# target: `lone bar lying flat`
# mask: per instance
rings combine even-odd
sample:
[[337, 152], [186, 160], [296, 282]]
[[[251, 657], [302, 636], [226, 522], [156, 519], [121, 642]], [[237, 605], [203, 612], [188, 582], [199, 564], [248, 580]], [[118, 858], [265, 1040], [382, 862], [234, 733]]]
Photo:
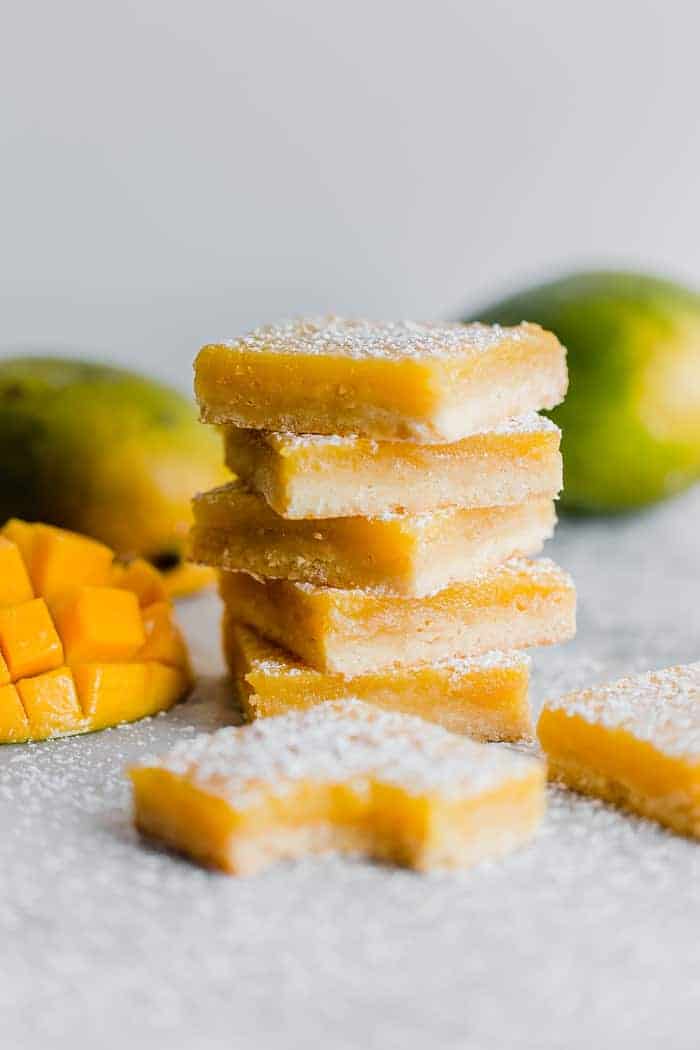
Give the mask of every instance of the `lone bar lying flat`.
[[447, 729], [481, 740], [514, 741], [532, 736], [531, 715], [528, 694], [530, 659], [526, 654], [497, 652], [473, 659], [447, 659], [432, 665], [372, 672], [350, 677], [317, 671], [266, 640], [256, 632], [225, 614], [223, 625], [224, 654], [235, 681], [244, 711], [249, 720], [305, 709], [326, 701], [353, 697], [396, 712], [422, 717]]
[[236, 874], [250, 874], [280, 859], [331, 851], [353, 852], [422, 870], [466, 866], [501, 855], [532, 837], [544, 809], [544, 766], [536, 760], [492, 745], [479, 744], [412, 717], [384, 712], [355, 700], [325, 703], [308, 711], [262, 720], [242, 728], [228, 728], [179, 744], [170, 754], [132, 769], [136, 825], [144, 832], [202, 861]]
[[495, 649], [515, 649], [560, 642], [572, 638], [575, 628], [575, 589], [569, 576], [548, 559], [533, 561], [516, 559], [467, 583], [456, 584], [424, 599], [372, 595], [362, 591], [320, 588], [288, 581], [261, 581], [244, 573], [221, 573], [220, 592], [229, 613], [320, 670], [355, 675], [394, 666], [413, 666], [458, 656], [476, 656]]
[[380, 439], [411, 439], [421, 442], [452, 442], [527, 412], [555, 406], [565, 395], [567, 384], [565, 352], [554, 335], [530, 323], [507, 329], [499, 326], [352, 321], [334, 317], [300, 319], [259, 328], [237, 340], [203, 347], [195, 363], [195, 389], [204, 422], [284, 432], [320, 434], [357, 434]]
[[546, 703], [538, 724], [538, 736], [548, 759], [550, 775], [575, 790], [613, 802], [657, 821], [681, 833], [700, 837], [700, 662], [620, 680], [614, 684], [570, 694]]
[[377, 593], [401, 595], [426, 595], [456, 582], [467, 580], [513, 556], [537, 554], [553, 531], [556, 519], [552, 500], [544, 499], [521, 505], [490, 508], [452, 508], [419, 515], [385, 515], [381, 517], [290, 520], [277, 515], [261, 497], [235, 482], [194, 498], [195, 523], [191, 536], [191, 557], [196, 561], [229, 571], [245, 571], [268, 578], [295, 580], [320, 586], [367, 589]]
[[453, 443], [430, 445], [352, 437], [281, 434], [231, 427], [225, 429], [226, 464], [249, 487], [263, 495], [272, 508], [287, 518], [321, 518], [380, 515], [388, 511], [418, 513], [445, 507], [493, 507], [555, 497], [563, 486], [559, 429], [547, 418], [532, 412], [486, 432], [473, 435]]

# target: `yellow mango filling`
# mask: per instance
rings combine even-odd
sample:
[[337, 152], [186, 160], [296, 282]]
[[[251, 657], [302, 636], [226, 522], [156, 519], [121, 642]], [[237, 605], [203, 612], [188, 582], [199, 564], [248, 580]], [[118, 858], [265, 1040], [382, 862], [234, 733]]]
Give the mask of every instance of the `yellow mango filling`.
[[291, 519], [382, 516], [386, 513], [420, 513], [447, 507], [495, 507], [555, 497], [562, 486], [562, 461], [559, 449], [561, 433], [549, 419], [531, 413], [489, 430], [449, 444], [419, 444], [407, 441], [379, 441], [358, 437], [282, 434], [231, 427], [225, 428], [226, 465], [250, 488], [261, 494], [278, 514]]
[[350, 676], [317, 671], [266, 640], [260, 634], [224, 614], [222, 631], [224, 655], [236, 686], [240, 702], [248, 720], [271, 717], [295, 710], [304, 710], [326, 701], [353, 698], [370, 703], [387, 710], [418, 716], [452, 731], [485, 741], [514, 741], [533, 735], [528, 694], [530, 660], [527, 655], [516, 653], [492, 653], [482, 658], [445, 660], [436, 664], [413, 668], [399, 668]]
[[191, 535], [191, 556], [196, 560], [227, 571], [243, 571], [273, 579], [285, 579], [338, 588], [358, 588], [379, 593], [414, 596], [427, 595], [487, 570], [514, 556], [538, 553], [553, 531], [556, 520], [553, 501], [546, 499], [520, 505], [489, 508], [449, 508], [419, 515], [390, 514], [375, 518], [356, 517], [300, 521], [282, 518], [261, 498], [236, 481], [196, 497], [193, 503], [195, 523]]
[[358, 434], [382, 440], [408, 439], [428, 443], [449, 443], [529, 411], [554, 407], [564, 396], [567, 385], [565, 353], [555, 336], [530, 323], [507, 329], [499, 326], [351, 321], [335, 317], [307, 318], [259, 328], [236, 340], [202, 347], [195, 364], [195, 390], [204, 422], [300, 434]]
[[601, 798], [664, 824], [679, 833], [700, 837], [700, 664], [693, 664], [623, 679], [610, 685], [569, 694], [545, 704], [536, 730], [547, 759], [551, 778], [575, 790]]
[[429, 596], [412, 598], [376, 595], [362, 591], [321, 588], [285, 580], [261, 580], [244, 573], [221, 572], [220, 592], [229, 616], [250, 626], [318, 670], [353, 675], [402, 666], [412, 667], [457, 657], [478, 656], [490, 651], [552, 644], [570, 639], [575, 631], [575, 590], [569, 575], [547, 559], [532, 561], [516, 559], [466, 582], [453, 585]]
[[466, 866], [500, 856], [532, 838], [544, 810], [544, 767], [535, 759], [464, 739], [414, 717], [383, 711], [356, 700], [328, 701], [307, 711], [290, 713], [240, 728], [231, 727], [183, 743], [157, 761], [131, 769], [135, 821], [140, 830], [199, 861], [242, 876], [253, 873], [281, 859], [334, 851], [358, 853], [421, 870]]
[[11, 520], [0, 531], [0, 743], [22, 742], [85, 732], [136, 719], [167, 709], [184, 696], [192, 682], [187, 650], [155, 572], [150, 566], [114, 566], [111, 551], [92, 540], [54, 527]]

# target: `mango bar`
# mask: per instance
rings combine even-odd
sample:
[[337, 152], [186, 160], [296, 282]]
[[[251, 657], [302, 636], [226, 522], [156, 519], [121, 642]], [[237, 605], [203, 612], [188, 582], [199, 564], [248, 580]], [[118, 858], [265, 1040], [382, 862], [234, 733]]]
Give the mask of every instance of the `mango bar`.
[[330, 852], [355, 853], [423, 871], [444, 868], [462, 868], [500, 856], [531, 839], [544, 811], [544, 766], [535, 759], [492, 745], [476, 743], [418, 719], [384, 711], [355, 700], [327, 702], [304, 712], [295, 712], [240, 727], [231, 727], [178, 744], [170, 753], [131, 769], [136, 826], [144, 833], [208, 865], [239, 875], [250, 875], [280, 860]]
[[250, 488], [261, 494], [278, 514], [291, 519], [372, 516], [392, 513], [419, 513], [446, 507], [494, 507], [556, 497], [562, 486], [561, 432], [550, 420], [533, 412], [453, 443], [428, 445], [405, 441], [381, 441], [357, 437], [281, 434], [231, 427], [225, 429], [226, 465]]
[[187, 650], [169, 602], [163, 600], [164, 591], [159, 573], [145, 563], [123, 566], [113, 565], [113, 552], [94, 541], [63, 529], [13, 520], [4, 526], [0, 535], [0, 743], [17, 743], [88, 732], [141, 718], [169, 708], [186, 694], [192, 682]]
[[565, 351], [554, 335], [530, 323], [508, 328], [498, 326], [350, 320], [329, 316], [317, 318], [302, 318], [261, 327], [238, 339], [203, 347], [195, 363], [195, 390], [204, 422], [300, 434], [358, 434], [376, 439], [442, 443], [453, 442], [529, 411], [555, 407], [564, 397], [567, 387]]
[[305, 709], [330, 700], [354, 698], [374, 704], [384, 709], [421, 717], [451, 731], [486, 741], [514, 741], [533, 736], [528, 694], [530, 659], [526, 654], [497, 652], [473, 659], [454, 658], [415, 668], [399, 668], [351, 676], [319, 672], [268, 641], [252, 629], [224, 614], [222, 631], [224, 654], [235, 684], [243, 711], [249, 721]]
[[545, 704], [538, 723], [538, 735], [548, 761], [551, 778], [577, 791], [612, 802], [688, 836], [700, 837], [700, 662], [626, 678], [610, 685], [571, 693]]
[[381, 517], [291, 520], [279, 516], [261, 497], [235, 482], [194, 498], [194, 524], [190, 540], [190, 555], [199, 562], [228, 571], [243, 571], [274, 579], [285, 579], [340, 588], [359, 588], [394, 595], [425, 595], [474, 576], [514, 556], [536, 554], [552, 534], [556, 519], [553, 502], [547, 499], [520, 505], [491, 508], [452, 508], [419, 515], [388, 514]]
[[421, 599], [379, 596], [358, 590], [342, 590], [278, 580], [260, 580], [244, 573], [221, 573], [220, 592], [228, 613], [321, 671], [355, 675], [398, 666], [412, 667], [454, 657], [477, 656], [496, 649], [517, 649], [569, 640], [575, 632], [575, 590], [570, 576], [547, 559], [535, 561], [515, 559], [494, 570]]

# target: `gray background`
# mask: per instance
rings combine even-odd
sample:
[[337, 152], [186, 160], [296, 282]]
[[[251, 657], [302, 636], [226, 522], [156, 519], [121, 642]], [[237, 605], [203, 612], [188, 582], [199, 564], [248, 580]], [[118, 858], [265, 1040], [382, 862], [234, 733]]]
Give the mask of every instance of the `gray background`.
[[523, 280], [579, 264], [620, 263], [657, 269], [700, 281], [697, 190], [700, 165], [697, 46], [700, 12], [693, 0], [592, 0], [584, 5], [561, 0], [425, 0], [296, 1], [242, 0], [9, 0], [0, 35], [0, 346], [59, 344], [140, 364], [189, 386], [189, 365], [197, 345], [279, 314], [321, 309], [384, 317], [449, 317]]
[[[365, 3], [44, 1], [6, 4], [0, 41], [0, 348], [70, 349], [144, 367], [188, 389], [196, 346], [281, 313], [320, 309], [381, 316], [445, 317], [525, 280], [585, 263], [630, 264], [699, 280], [697, 4], [677, 2]], [[137, 756], [234, 717], [218, 654], [216, 601], [210, 596], [180, 605], [202, 679], [193, 699], [166, 717], [84, 738], [0, 751], [0, 1037], [7, 1048], [87, 1047], [180, 1050], [247, 1048], [573, 1050], [594, 1047], [690, 1050], [698, 1045], [700, 875], [697, 846], [600, 805], [552, 790], [546, 824], [535, 844], [499, 864], [459, 876], [427, 877], [339, 860], [285, 866], [248, 881], [228, 880], [142, 845], [131, 829], [124, 765]], [[697, 493], [646, 514], [611, 522], [564, 523], [549, 551], [575, 574], [581, 597], [579, 635], [573, 644], [536, 655], [533, 697], [699, 656]]]

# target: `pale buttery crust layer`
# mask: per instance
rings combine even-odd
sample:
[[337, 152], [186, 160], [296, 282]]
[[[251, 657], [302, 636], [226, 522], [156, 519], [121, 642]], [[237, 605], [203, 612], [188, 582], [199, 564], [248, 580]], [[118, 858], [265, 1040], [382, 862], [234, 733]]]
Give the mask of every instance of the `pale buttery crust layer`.
[[293, 519], [381, 515], [388, 511], [418, 513], [451, 506], [493, 507], [555, 497], [562, 487], [562, 465], [559, 429], [547, 419], [532, 413], [496, 428], [446, 445], [430, 445], [349, 437], [281, 434], [231, 427], [225, 428], [226, 465], [248, 486], [261, 494], [278, 514]]
[[493, 650], [523, 648], [566, 641], [575, 634], [575, 589], [569, 576], [547, 559], [532, 561], [515, 559], [467, 583], [457, 584], [424, 598], [403, 598], [373, 595], [363, 591], [320, 588], [288, 581], [260, 580], [243, 573], [220, 573], [220, 592], [230, 616], [253, 627], [270, 640], [287, 649], [318, 670], [350, 675], [403, 666], [417, 666], [455, 657], [477, 656]]
[[229, 571], [242, 571], [273, 579], [284, 579], [337, 588], [357, 588], [383, 594], [422, 596], [475, 576], [514, 556], [536, 554], [553, 532], [556, 519], [553, 501], [545, 499], [527, 504], [492, 508], [454, 508], [421, 515], [387, 515], [375, 518], [342, 518], [301, 521], [285, 519], [272, 510], [262, 497], [247, 490], [240, 482], [234, 482], [196, 497], [193, 503], [195, 523], [190, 536], [190, 556], [196, 561]]
[[625, 679], [611, 685], [570, 694], [545, 704], [538, 723], [538, 735], [548, 760], [550, 775], [573, 789], [609, 801], [661, 823], [683, 834], [700, 837], [700, 663]]
[[527, 655], [519, 653], [493, 653], [471, 660], [452, 659], [420, 668], [398, 669], [350, 677], [316, 671], [265, 639], [254, 631], [224, 614], [222, 629], [224, 655], [236, 685], [240, 703], [248, 720], [279, 715], [291, 710], [302, 710], [326, 701], [353, 697], [396, 712], [422, 717], [452, 731], [485, 741], [514, 741], [533, 736], [528, 692], [530, 660]]
[[534, 759], [460, 738], [422, 720], [384, 712], [356, 701], [328, 702], [310, 711], [262, 720], [251, 726], [227, 729], [183, 743], [161, 759], [148, 759], [131, 771], [136, 824], [142, 831], [204, 863], [238, 874], [251, 874], [278, 860], [331, 851], [356, 853], [422, 870], [446, 867], [463, 867], [502, 855], [532, 837], [544, 812], [544, 766]]
[[562, 400], [567, 389], [566, 354], [554, 335], [530, 323], [511, 328], [493, 326], [351, 321], [335, 317], [307, 318], [262, 327], [239, 339], [203, 347], [195, 362], [195, 390], [204, 422], [291, 433], [358, 434], [385, 440], [411, 440], [428, 443], [452, 442], [529, 411], [552, 408]]

